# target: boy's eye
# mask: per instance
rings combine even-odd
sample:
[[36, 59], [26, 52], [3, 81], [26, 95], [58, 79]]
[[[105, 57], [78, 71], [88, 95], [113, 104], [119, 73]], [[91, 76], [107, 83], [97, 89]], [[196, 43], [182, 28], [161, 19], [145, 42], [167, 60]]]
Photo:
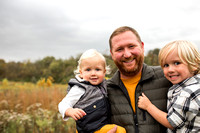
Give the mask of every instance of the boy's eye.
[[176, 62], [173, 64], [177, 65], [182, 64], [180, 62]]
[[168, 64], [164, 64], [163, 67], [168, 67], [169, 65]]

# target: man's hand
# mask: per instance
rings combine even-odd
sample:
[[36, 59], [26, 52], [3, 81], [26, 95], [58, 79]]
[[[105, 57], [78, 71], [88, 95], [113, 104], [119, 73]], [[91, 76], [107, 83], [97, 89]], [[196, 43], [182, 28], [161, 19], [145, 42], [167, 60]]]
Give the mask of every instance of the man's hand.
[[117, 129], [117, 126], [115, 126], [115, 127], [108, 131], [107, 133], [116, 133]]
[[75, 120], [81, 119], [82, 117], [86, 115], [86, 114], [82, 109], [76, 108], [70, 108], [66, 110], [65, 115], [69, 117], [71, 117]]

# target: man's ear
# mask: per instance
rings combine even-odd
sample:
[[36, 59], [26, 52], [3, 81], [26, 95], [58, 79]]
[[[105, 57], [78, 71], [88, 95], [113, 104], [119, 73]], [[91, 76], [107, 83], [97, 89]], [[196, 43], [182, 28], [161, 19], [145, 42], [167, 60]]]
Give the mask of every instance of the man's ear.
[[141, 42], [142, 49], [144, 50], [144, 42]]
[[[111, 55], [113, 55], [112, 52], [111, 48], [110, 51], [111, 57], [114, 57]], [[112, 58], [112, 59], [113, 59], [113, 58]]]

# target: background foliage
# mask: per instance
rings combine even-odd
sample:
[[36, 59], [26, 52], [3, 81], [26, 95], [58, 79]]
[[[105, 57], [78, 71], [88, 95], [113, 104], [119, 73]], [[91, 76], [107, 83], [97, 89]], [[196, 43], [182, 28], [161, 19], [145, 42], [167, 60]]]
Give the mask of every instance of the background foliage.
[[[68, 59], [64, 60], [60, 59], [56, 59], [52, 56], [48, 56], [40, 60], [38, 60], [34, 62], [27, 61], [21, 62], [7, 62], [7, 63], [2, 59], [0, 59], [0, 80], [7, 78], [10, 81], [16, 81], [31, 82], [35, 83], [42, 78], [47, 78], [50, 76], [53, 78], [55, 83], [67, 83], [70, 78], [74, 77], [74, 73], [72, 72], [76, 69], [77, 65], [77, 62], [80, 56], [80, 55], [76, 57], [71, 57]], [[159, 65], [158, 62], [158, 55], [159, 49], [157, 48], [149, 51], [145, 57], [145, 63], [149, 65]], [[106, 59], [108, 65], [110, 66], [112, 71], [110, 75], [107, 75], [107, 77], [111, 77], [117, 69], [110, 55], [104, 55]]]

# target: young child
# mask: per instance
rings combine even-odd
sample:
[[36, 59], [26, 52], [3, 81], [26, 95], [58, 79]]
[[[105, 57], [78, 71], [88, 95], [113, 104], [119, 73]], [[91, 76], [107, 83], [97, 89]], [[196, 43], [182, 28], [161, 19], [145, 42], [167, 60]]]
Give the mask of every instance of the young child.
[[162, 68], [165, 76], [173, 85], [168, 92], [168, 101], [167, 106], [168, 114], [160, 110], [150, 102], [150, 100], [142, 92], [142, 96], [139, 97], [138, 103], [138, 107], [142, 109], [146, 110], [159, 122], [168, 128], [168, 132], [185, 133], [191, 133], [191, 132], [195, 133], [200, 132], [200, 73], [200, 55], [197, 49], [191, 42], [185, 41], [175, 41], [168, 44], [161, 49], [159, 55], [159, 61]]
[[[66, 120], [71, 116], [76, 122], [77, 129], [79, 133], [94, 133], [107, 132], [111, 129], [116, 128], [114, 124], [109, 124], [109, 106], [107, 98], [107, 93], [105, 77], [106, 72], [109, 72], [107, 68], [106, 61], [103, 55], [93, 49], [91, 49], [84, 52], [80, 58], [78, 62], [77, 70], [75, 71], [76, 75], [75, 78], [70, 80], [68, 84], [69, 88], [68, 94], [64, 98], [58, 105], [59, 111], [62, 115], [63, 119]], [[117, 133], [121, 133], [126, 132], [124, 128], [117, 126]]]

